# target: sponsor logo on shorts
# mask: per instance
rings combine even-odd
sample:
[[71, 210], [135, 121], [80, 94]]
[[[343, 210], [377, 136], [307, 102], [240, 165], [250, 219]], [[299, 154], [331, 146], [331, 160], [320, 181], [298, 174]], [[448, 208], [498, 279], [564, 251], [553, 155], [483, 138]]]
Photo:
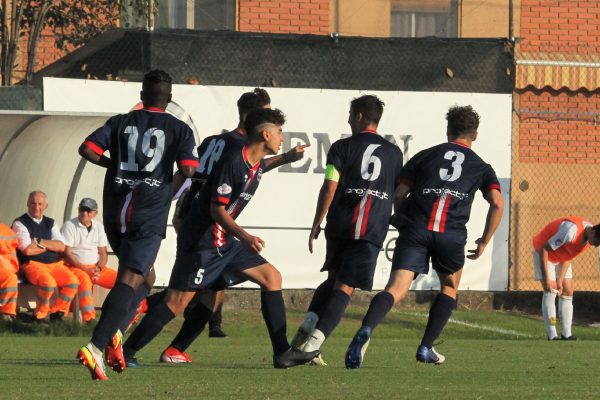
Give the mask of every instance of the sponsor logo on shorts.
[[217, 188], [217, 193], [221, 195], [224, 195], [228, 194], [232, 192], [232, 187], [226, 184], [223, 184]]

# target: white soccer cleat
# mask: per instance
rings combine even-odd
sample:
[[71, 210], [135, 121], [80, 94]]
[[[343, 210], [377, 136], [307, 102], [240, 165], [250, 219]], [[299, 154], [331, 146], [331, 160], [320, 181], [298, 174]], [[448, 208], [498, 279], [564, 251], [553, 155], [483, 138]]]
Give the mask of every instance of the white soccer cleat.
[[314, 330], [319, 319], [318, 315], [313, 312], [308, 312], [306, 315], [304, 320], [301, 324], [292, 340], [291, 345], [293, 348], [300, 349], [305, 345]]

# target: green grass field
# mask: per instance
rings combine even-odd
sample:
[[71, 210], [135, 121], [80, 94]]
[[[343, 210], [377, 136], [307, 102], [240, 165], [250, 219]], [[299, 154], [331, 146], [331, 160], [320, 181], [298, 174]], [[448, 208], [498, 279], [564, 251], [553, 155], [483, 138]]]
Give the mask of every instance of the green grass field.
[[[152, 343], [138, 355], [143, 368], [126, 370], [121, 376], [111, 372], [109, 382], [92, 382], [86, 369], [75, 362], [75, 352], [89, 339], [91, 328], [72, 326], [53, 328], [52, 337], [47, 332], [13, 333], [8, 325], [0, 326], [0, 399], [98, 399], [102, 398], [149, 399], [359, 399], [598, 399], [598, 360], [600, 353], [600, 329], [581, 326], [573, 327], [580, 341], [545, 341], [543, 324], [540, 319], [527, 316], [495, 312], [456, 312], [435, 349], [446, 356], [446, 363], [439, 366], [415, 363], [414, 354], [426, 322], [425, 313], [392, 312], [375, 332], [361, 370], [344, 369], [344, 353], [362, 317], [362, 310], [351, 309], [342, 323], [322, 348], [328, 367], [301, 366], [287, 370], [272, 369], [270, 344], [259, 310], [224, 311], [224, 328], [231, 337], [224, 339], [209, 339], [203, 334], [188, 352], [195, 362], [185, 365], [167, 365], [158, 362], [159, 354], [169, 343], [180, 323], [177, 319]], [[290, 337], [304, 315], [291, 312], [288, 316]]]

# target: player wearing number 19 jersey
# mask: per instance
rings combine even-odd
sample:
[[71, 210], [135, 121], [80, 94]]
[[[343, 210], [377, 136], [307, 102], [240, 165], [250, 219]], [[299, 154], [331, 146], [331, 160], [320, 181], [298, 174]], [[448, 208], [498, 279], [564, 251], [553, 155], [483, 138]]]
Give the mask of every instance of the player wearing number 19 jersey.
[[[192, 130], [184, 123], [164, 111], [171, 100], [172, 79], [165, 71], [153, 70], [144, 76], [141, 97], [145, 108], [110, 118], [107, 123], [89, 136], [80, 148], [80, 154], [89, 161], [107, 168], [104, 190], [104, 222], [110, 244], [119, 259], [119, 278], [103, 304], [101, 317], [95, 329], [90, 343], [79, 350], [78, 357], [91, 373], [93, 379], [106, 380], [102, 352], [107, 348], [107, 361], [114, 370], [121, 373], [126, 367], [122, 352], [119, 328], [127, 319], [132, 310], [149, 291], [149, 277], [161, 241], [165, 233], [171, 194], [171, 184], [173, 177], [173, 163], [178, 162], [180, 173], [186, 176], [191, 176], [198, 164]], [[110, 151], [110, 159], [103, 155], [105, 151]]]
[[471, 150], [472, 143], [477, 137], [479, 115], [469, 106], [451, 108], [447, 114], [447, 132], [448, 142], [425, 150], [414, 156], [405, 166], [401, 175], [401, 183], [395, 193], [395, 213], [391, 223], [400, 230], [392, 262], [392, 273], [385, 289], [374, 297], [360, 329], [355, 336], [346, 354], [346, 368], [359, 368], [372, 331], [391, 308], [405, 297], [413, 280], [419, 273], [424, 274], [428, 273], [430, 260], [440, 279], [441, 291], [432, 304], [425, 333], [416, 354], [416, 361], [439, 364], [444, 362], [444, 357], [433, 349], [433, 343], [439, 336], [456, 305], [457, 293], [465, 257], [464, 251], [467, 235], [466, 228], [475, 194], [480, 189], [490, 205], [483, 234], [476, 242], [477, 247], [468, 258], [476, 259], [481, 255], [500, 222], [503, 208], [499, 182], [493, 169]]
[[[392, 209], [393, 194], [402, 169], [403, 155], [399, 147], [383, 138], [376, 130], [383, 112], [384, 103], [375, 96], [367, 95], [354, 99], [351, 103], [348, 121], [352, 130], [352, 136], [335, 142], [328, 151], [326, 176], [320, 193], [309, 241], [309, 249], [312, 253], [312, 241], [318, 236], [323, 218], [327, 215], [325, 234], [327, 243], [325, 264], [322, 271], [328, 271], [328, 277], [316, 290], [307, 314], [292, 344], [306, 351], [318, 350], [339, 323], [355, 288], [371, 291], [377, 258], [388, 230]], [[323, 361], [319, 358], [312, 362], [322, 365]]]

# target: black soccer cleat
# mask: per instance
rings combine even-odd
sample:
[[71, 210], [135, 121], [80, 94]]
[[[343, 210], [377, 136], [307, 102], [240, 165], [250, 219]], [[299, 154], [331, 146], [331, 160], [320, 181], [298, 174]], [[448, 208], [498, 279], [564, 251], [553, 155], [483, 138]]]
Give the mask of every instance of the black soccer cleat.
[[561, 335], [560, 339], [563, 340], [568, 340], [573, 341], [577, 340], [577, 337], [573, 335], [572, 335], [568, 337], [566, 337], [561, 334]]
[[305, 352], [291, 347], [284, 352], [277, 354], [273, 356], [273, 364], [274, 368], [281, 369], [286, 369], [292, 367], [309, 363], [312, 359], [316, 357], [320, 354], [320, 350], [309, 352]]
[[208, 336], [211, 338], [227, 338], [228, 336], [222, 329], [220, 326], [215, 326], [209, 330], [209, 332]]

